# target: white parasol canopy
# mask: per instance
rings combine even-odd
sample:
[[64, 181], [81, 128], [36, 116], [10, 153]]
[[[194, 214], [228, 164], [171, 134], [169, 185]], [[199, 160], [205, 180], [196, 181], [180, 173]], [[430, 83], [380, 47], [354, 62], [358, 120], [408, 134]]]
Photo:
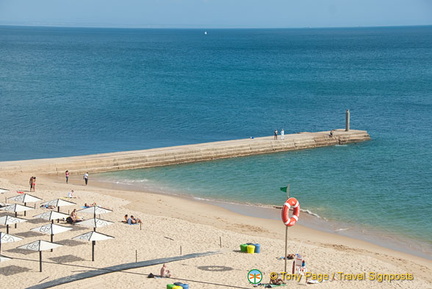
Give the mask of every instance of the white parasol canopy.
[[49, 250], [62, 246], [62, 245], [55, 243], [39, 240], [22, 246], [20, 246], [16, 248], [21, 249], [35, 251], [39, 251], [40, 267], [40, 272], [42, 272], [42, 251]]
[[11, 216], [8, 215], [0, 217], [0, 225], [3, 225], [7, 227], [7, 235], [9, 232], [9, 225], [12, 224], [16, 224], [22, 222], [26, 222], [27, 220], [19, 218], [18, 218]]
[[18, 204], [13, 204], [11, 205], [10, 205], [0, 208], [0, 210], [12, 212], [18, 213], [16, 212], [22, 212], [35, 209], [33, 207], [29, 207]]
[[2, 194], [8, 192], [9, 192], [9, 190], [2, 188], [0, 188], [0, 193]]
[[62, 246], [62, 245], [41, 240], [38, 240], [33, 242], [17, 247], [18, 249], [22, 249], [34, 251], [44, 251], [56, 248]]
[[67, 214], [53, 211], [49, 211], [38, 215], [34, 216], [34, 218], [38, 218], [46, 220], [52, 221], [60, 219], [64, 219], [70, 216]]
[[72, 228], [58, 225], [51, 223], [52, 224], [47, 224], [40, 227], [34, 228], [30, 230], [33, 231], [46, 234], [50, 234], [51, 236], [51, 237], [50, 241], [53, 242], [53, 238], [54, 234], [56, 234], [72, 230]]
[[93, 231], [75, 237], [71, 239], [73, 239], [87, 241], [92, 241], [92, 261], [94, 261], [94, 247], [96, 243], [96, 241], [108, 240], [109, 239], [114, 239], [114, 237], [104, 234], [99, 233], [94, 231]]
[[113, 224], [113, 222], [105, 220], [94, 218], [92, 219], [88, 219], [88, 220], [77, 223], [77, 225], [82, 225], [88, 227], [93, 227], [95, 231], [96, 229], [97, 228], [107, 226]]
[[31, 229], [31, 231], [40, 232], [40, 233], [49, 234], [56, 234], [72, 230], [72, 228], [68, 227], [66, 227], [54, 224], [48, 224], [35, 228]]
[[86, 208], [78, 211], [78, 212], [89, 213], [94, 214], [94, 218], [96, 218], [96, 214], [102, 214], [112, 212], [112, 210], [108, 209], [98, 206], [93, 206]]
[[63, 199], [55, 199], [53, 200], [41, 203], [41, 205], [47, 206], [51, 206], [58, 207], [58, 212], [61, 206], [66, 206], [75, 205], [77, 204]]
[[42, 201], [43, 200], [35, 196], [28, 194], [18, 194], [18, 195], [11, 197], [8, 198], [8, 200], [12, 200], [17, 202], [26, 203]]
[[0, 232], [0, 254], [1, 252], [1, 244], [4, 243], [14, 242], [22, 240], [23, 239], [12, 235], [10, 235], [6, 233]]
[[[16, 196], [8, 198], [8, 200], [12, 200], [18, 202], [24, 203], [24, 207], [25, 205], [26, 207], [27, 203], [31, 203], [40, 201], [43, 200], [35, 196], [28, 194], [19, 194]], [[24, 216], [26, 216], [26, 210], [24, 210]]]
[[7, 261], [13, 259], [5, 256], [0, 255], [0, 262], [2, 262]]

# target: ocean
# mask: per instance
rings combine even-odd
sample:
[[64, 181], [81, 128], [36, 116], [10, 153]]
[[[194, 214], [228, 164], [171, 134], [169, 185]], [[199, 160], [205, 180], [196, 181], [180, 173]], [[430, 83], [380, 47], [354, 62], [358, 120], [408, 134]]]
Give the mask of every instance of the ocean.
[[0, 100], [1, 108], [0, 161], [59, 157], [151, 148], [272, 135], [274, 129], [284, 129], [286, 134], [307, 131], [319, 131], [344, 128], [346, 108], [351, 110], [351, 129], [367, 130], [373, 139], [365, 143], [166, 167], [102, 174], [97, 176], [99, 180], [133, 186], [157, 192], [223, 202], [269, 206], [282, 205], [287, 196], [278, 189], [289, 184], [291, 195], [299, 200], [303, 209], [317, 216], [340, 234], [353, 234], [363, 238], [394, 245], [432, 259], [431, 191], [432, 185], [432, 136], [430, 128], [432, 121], [432, 27], [350, 28], [324, 29], [211, 29], [206, 31], [199, 29], [113, 29], [0, 26]]

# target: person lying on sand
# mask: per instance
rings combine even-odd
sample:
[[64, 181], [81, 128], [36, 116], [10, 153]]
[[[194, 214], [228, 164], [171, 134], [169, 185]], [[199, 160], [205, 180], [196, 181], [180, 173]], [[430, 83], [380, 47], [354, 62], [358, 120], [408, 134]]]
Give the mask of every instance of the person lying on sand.
[[95, 204], [97, 203], [93, 203], [90, 205], [86, 203], [85, 203], [83, 207], [85, 208], [89, 208], [97, 205]]
[[274, 285], [278, 285], [285, 284], [285, 282], [280, 278], [276, 279], [270, 279], [270, 284]]
[[132, 224], [135, 224], [142, 223], [141, 219], [137, 218], [135, 218], [135, 217], [131, 215], [131, 220]]
[[131, 214], [130, 219], [127, 214], [124, 216], [124, 220], [122, 222], [130, 224], [137, 224], [142, 223], [141, 219], [133, 217]]

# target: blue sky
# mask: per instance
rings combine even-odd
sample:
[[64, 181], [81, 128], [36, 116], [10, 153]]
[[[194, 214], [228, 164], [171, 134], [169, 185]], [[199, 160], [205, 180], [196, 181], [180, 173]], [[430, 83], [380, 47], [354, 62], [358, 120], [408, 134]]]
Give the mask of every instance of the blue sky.
[[270, 28], [315, 27], [390, 26], [421, 25], [432, 25], [432, 0], [0, 0], [0, 25], [74, 26], [83, 27], [132, 27], [191, 28]]

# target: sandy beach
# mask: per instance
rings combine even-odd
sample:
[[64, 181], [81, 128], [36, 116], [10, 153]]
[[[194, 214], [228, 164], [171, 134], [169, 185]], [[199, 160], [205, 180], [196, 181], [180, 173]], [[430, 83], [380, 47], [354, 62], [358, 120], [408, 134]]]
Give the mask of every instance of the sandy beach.
[[[81, 174], [72, 174], [67, 185], [63, 176], [45, 176], [35, 169], [37, 180], [36, 192], [29, 192], [28, 184], [28, 173], [14, 173], [4, 172], [0, 177], [0, 187], [10, 191], [0, 195], [0, 202], [17, 195], [17, 191], [29, 193], [46, 201], [58, 198], [65, 198], [70, 190], [74, 190], [76, 198], [70, 199], [77, 205], [60, 208], [63, 213], [81, 209], [84, 203], [95, 203], [113, 211], [98, 217], [115, 223], [96, 230], [101, 233], [113, 236], [112, 240], [98, 241], [95, 247], [95, 261], [91, 261], [91, 243], [71, 239], [93, 229], [60, 221], [60, 225], [73, 228], [72, 230], [54, 236], [54, 242], [63, 245], [52, 252], [43, 251], [43, 272], [39, 272], [39, 253], [15, 249], [20, 246], [36, 240], [50, 241], [50, 237], [29, 230], [49, 222], [31, 217], [49, 210], [39, 206], [40, 202], [28, 204], [37, 208], [27, 212], [26, 218], [19, 212], [18, 217], [25, 218], [27, 222], [18, 224], [18, 228], [10, 227], [10, 234], [24, 239], [18, 242], [2, 244], [2, 255], [14, 259], [0, 263], [0, 278], [3, 288], [26, 288], [68, 276], [116, 265], [211, 251], [218, 252], [211, 255], [167, 263], [173, 278], [147, 278], [149, 273], [159, 274], [160, 264], [151, 266], [114, 272], [61, 285], [55, 288], [163, 288], [175, 282], [187, 283], [192, 288], [255, 288], [247, 279], [249, 270], [258, 269], [263, 273], [262, 283], [268, 283], [272, 272], [283, 273], [285, 261], [278, 258], [284, 255], [285, 241], [285, 227], [281, 221], [244, 216], [217, 206], [173, 196], [113, 189], [94, 185], [91, 180], [85, 187]], [[306, 262], [306, 267], [311, 274], [308, 280], [329, 278], [318, 284], [306, 284], [305, 275], [299, 280], [285, 280], [290, 288], [310, 286], [315, 288], [432, 288], [431, 261], [340, 235], [313, 230], [297, 224], [289, 229], [288, 252], [301, 254]], [[240, 253], [240, 243], [260, 243], [262, 252], [256, 254]], [[122, 222], [125, 214], [133, 215], [143, 220], [142, 225], [129, 225]], [[81, 213], [80, 217], [91, 219], [92, 215]], [[2, 233], [7, 231], [2, 225]], [[0, 216], [7, 215], [0, 211]]]

